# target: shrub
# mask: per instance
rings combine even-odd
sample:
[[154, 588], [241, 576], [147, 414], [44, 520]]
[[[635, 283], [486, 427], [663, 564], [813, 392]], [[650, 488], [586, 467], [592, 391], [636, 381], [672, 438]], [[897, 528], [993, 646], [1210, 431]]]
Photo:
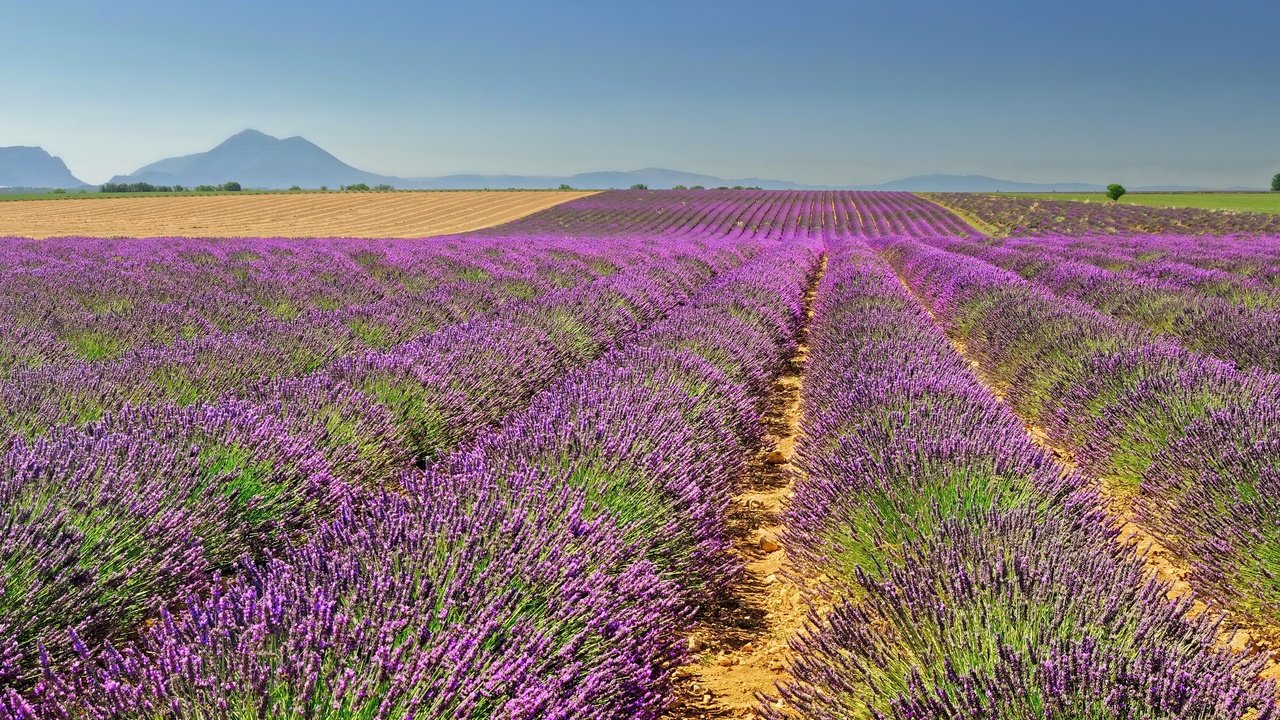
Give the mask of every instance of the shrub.
[[647, 185], [642, 183], [636, 183], [631, 186], [630, 189], [635, 190], [647, 190], [649, 189]]
[[1272, 178], [1271, 185], [1271, 191], [1276, 192], [1280, 192], [1280, 173], [1278, 173]]
[[1106, 190], [1106, 196], [1113, 201], [1117, 202], [1121, 197], [1127, 193], [1127, 190], [1120, 184], [1113, 183], [1109, 185]]
[[235, 192], [241, 191], [242, 188], [239, 182], [233, 181], [229, 181], [224, 183], [221, 187], [222, 191]]

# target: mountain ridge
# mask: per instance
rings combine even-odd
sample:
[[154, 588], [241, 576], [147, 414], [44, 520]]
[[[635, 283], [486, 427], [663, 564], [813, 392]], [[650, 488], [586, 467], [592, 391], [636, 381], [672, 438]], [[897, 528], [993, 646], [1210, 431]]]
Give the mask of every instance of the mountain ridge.
[[[566, 185], [582, 189], [627, 188], [640, 183], [656, 190], [676, 186], [740, 186], [787, 190], [866, 190], [924, 192], [1103, 192], [1105, 184], [1066, 182], [1023, 182], [972, 174], [936, 174], [918, 175], [882, 183], [822, 185], [763, 178], [728, 179], [706, 174], [656, 167], [625, 171], [607, 170], [564, 175], [531, 175], [464, 173], [433, 177], [405, 178], [368, 172], [352, 166], [302, 136], [278, 138], [250, 128], [234, 134], [208, 151], [161, 159], [127, 174], [113, 176], [110, 183], [146, 183], [165, 186], [215, 185], [234, 180], [246, 188], [269, 189], [336, 187], [355, 184], [388, 185], [402, 189], [546, 189]], [[0, 186], [36, 188], [91, 188], [71, 175], [62, 161], [38, 148], [0, 148]], [[1130, 191], [1168, 192], [1212, 189], [1189, 186], [1131, 186]], [[36, 159], [18, 160], [15, 152], [8, 161], [3, 153], [22, 149]], [[1228, 190], [1250, 190], [1237, 187]]]
[[72, 175], [63, 160], [46, 152], [43, 148], [30, 146], [0, 147], [0, 187], [68, 189], [88, 188], [90, 186]]

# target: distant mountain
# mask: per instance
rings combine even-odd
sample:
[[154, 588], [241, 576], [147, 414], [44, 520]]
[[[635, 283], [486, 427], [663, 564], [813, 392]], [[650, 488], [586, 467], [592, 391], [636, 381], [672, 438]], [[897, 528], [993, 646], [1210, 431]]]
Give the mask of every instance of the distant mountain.
[[[243, 130], [207, 152], [162, 160], [148, 165], [131, 174], [113, 177], [112, 183], [147, 182], [156, 185], [184, 185], [219, 184], [233, 180], [248, 188], [280, 189], [295, 186], [306, 188], [333, 187], [363, 183], [371, 185], [386, 184], [402, 189], [546, 189], [566, 185], [581, 189], [627, 188], [640, 183], [656, 190], [678, 186], [741, 186], [771, 189], [817, 190], [841, 189], [920, 192], [928, 191], [981, 192], [1103, 192], [1103, 184], [1021, 182], [983, 176], [936, 174], [915, 176], [875, 185], [812, 185], [783, 180], [754, 178], [731, 179], [663, 168], [646, 168], [629, 171], [598, 171], [565, 176], [458, 174], [440, 177], [403, 178], [369, 173], [347, 164], [303, 137], [276, 138], [254, 130]], [[1202, 189], [1186, 186], [1129, 187], [1131, 191], [1184, 191]], [[69, 175], [58, 159], [43, 157], [58, 164], [65, 176], [62, 184], [47, 187], [78, 187], [83, 185]], [[32, 185], [30, 179], [4, 181], [4, 160], [0, 154], [0, 185]], [[11, 148], [7, 150], [36, 150], [32, 148]]]
[[248, 188], [282, 189], [297, 186], [311, 188], [362, 183], [373, 185], [384, 183], [405, 187], [400, 179], [365, 172], [344, 163], [323, 149], [301, 137], [279, 139], [254, 130], [246, 130], [232, 136], [208, 152], [166, 159], [144, 166], [132, 174], [113, 177], [111, 183], [145, 182], [157, 185], [182, 185], [219, 184], [233, 180]]
[[350, 166], [301, 136], [279, 139], [255, 130], [245, 130], [231, 137], [210, 151], [162, 160], [145, 166], [130, 174], [113, 177], [112, 183], [146, 182], [156, 185], [182, 185], [219, 184], [233, 179], [246, 188], [280, 189], [295, 186], [307, 188], [332, 187], [362, 183], [371, 185], [388, 184], [401, 189], [540, 189], [555, 188], [562, 184], [585, 189], [627, 188], [638, 183], [655, 189], [670, 188], [676, 185], [712, 187], [742, 185], [778, 189], [797, 189], [813, 187], [779, 180], [743, 179], [729, 180], [707, 175], [657, 168], [648, 168], [632, 171], [603, 171], [564, 176], [539, 176], [462, 174], [440, 177], [404, 178], [374, 174]]
[[[669, 189], [677, 185], [713, 187], [738, 185], [771, 189], [798, 189], [815, 188], [787, 181], [752, 178], [740, 179], [725, 179], [714, 176], [660, 168], [646, 168], [632, 171], [601, 171], [562, 176], [537, 176], [464, 174], [430, 178], [419, 178], [399, 181], [419, 188], [434, 189], [474, 189], [495, 188], [534, 189], [555, 188], [562, 184], [581, 189], [622, 189], [641, 183], [652, 189]], [[402, 184], [397, 187], [409, 187]]]
[[1036, 183], [1012, 181], [978, 175], [958, 175], [932, 174], [911, 177], [875, 185], [861, 186], [855, 189], [870, 190], [923, 192], [1100, 192], [1105, 190], [1105, 186], [1083, 183]]
[[13, 146], [15, 147], [0, 147], [0, 187], [66, 189], [73, 189], [87, 187], [85, 183], [74, 177], [60, 158], [51, 155], [41, 148], [37, 147]]

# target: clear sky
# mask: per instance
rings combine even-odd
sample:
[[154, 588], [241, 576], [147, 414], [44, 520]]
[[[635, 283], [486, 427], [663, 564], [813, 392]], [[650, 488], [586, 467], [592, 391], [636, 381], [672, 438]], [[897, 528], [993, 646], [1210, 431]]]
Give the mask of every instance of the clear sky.
[[756, 176], [819, 183], [877, 182], [923, 173], [979, 173], [1020, 180], [1264, 186], [1280, 166], [1280, 2], [1044, 1], [607, 0], [474, 2], [245, 0], [139, 2], [7, 2], [0, 16], [0, 145], [39, 145], [62, 157], [81, 179], [96, 183], [163, 157], [202, 151], [247, 126], [278, 136], [302, 135], [362, 169], [405, 177], [463, 172], [550, 174], [660, 166], [732, 177]]

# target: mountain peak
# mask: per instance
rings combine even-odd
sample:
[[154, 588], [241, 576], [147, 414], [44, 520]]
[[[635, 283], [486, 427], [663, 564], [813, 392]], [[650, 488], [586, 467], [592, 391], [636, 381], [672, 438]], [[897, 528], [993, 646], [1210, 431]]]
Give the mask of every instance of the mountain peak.
[[257, 139], [277, 140], [279, 139], [255, 129], [248, 128], [232, 135], [228, 140], [241, 139], [249, 139], [247, 138]]
[[52, 188], [81, 188], [87, 185], [73, 176], [60, 158], [51, 155], [41, 147], [29, 146], [0, 147], [0, 186], [7, 187]]
[[219, 184], [234, 180], [249, 188], [284, 189], [295, 185], [304, 187], [335, 186], [363, 183], [369, 184], [394, 183], [398, 180], [366, 172], [346, 164], [301, 136], [293, 136], [283, 140], [254, 129], [245, 129], [231, 136], [207, 152], [162, 160], [146, 166], [130, 175], [113, 178], [113, 182], [147, 182], [157, 185], [186, 185]]

